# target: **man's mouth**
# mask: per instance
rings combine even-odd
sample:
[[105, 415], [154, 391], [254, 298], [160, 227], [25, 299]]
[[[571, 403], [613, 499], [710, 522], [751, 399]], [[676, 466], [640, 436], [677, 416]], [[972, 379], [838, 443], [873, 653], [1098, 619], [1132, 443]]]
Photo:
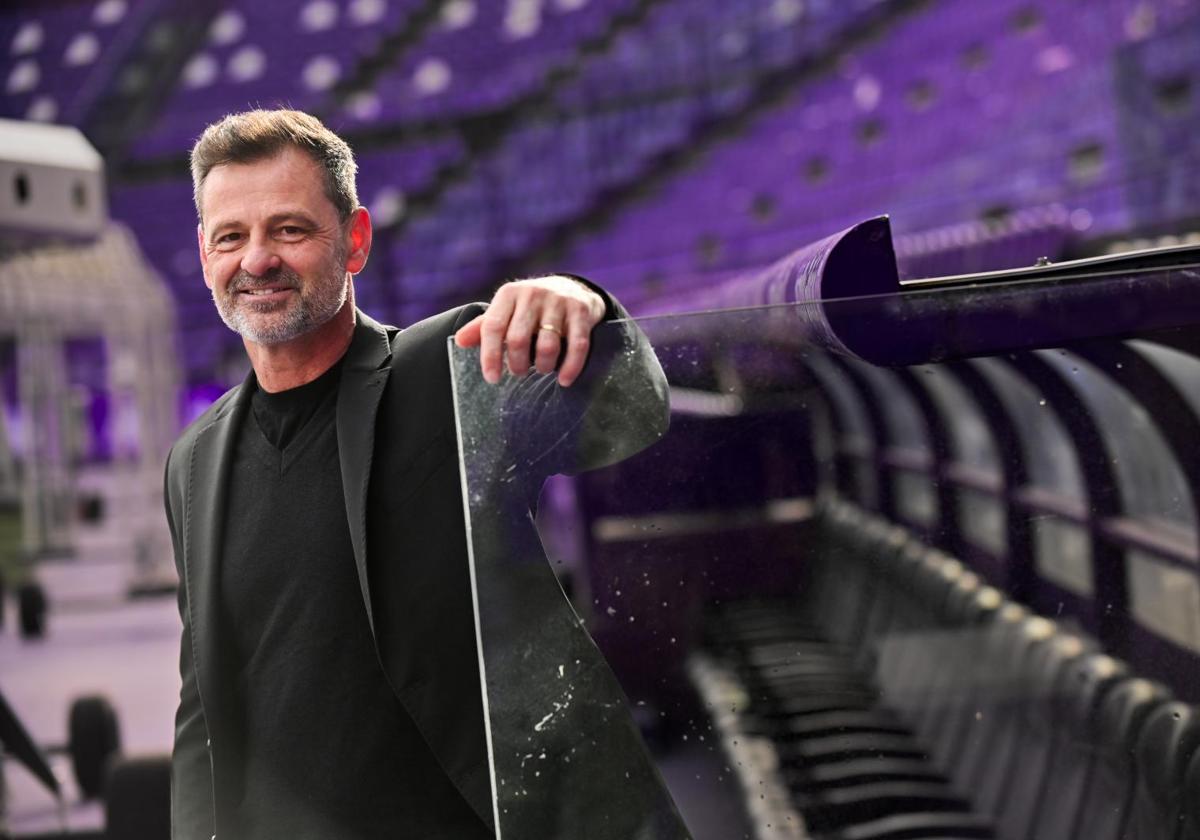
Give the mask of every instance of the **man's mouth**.
[[284, 287], [268, 287], [244, 289], [238, 291], [238, 294], [243, 294], [258, 297], [269, 297], [279, 295], [293, 290], [292, 287]]

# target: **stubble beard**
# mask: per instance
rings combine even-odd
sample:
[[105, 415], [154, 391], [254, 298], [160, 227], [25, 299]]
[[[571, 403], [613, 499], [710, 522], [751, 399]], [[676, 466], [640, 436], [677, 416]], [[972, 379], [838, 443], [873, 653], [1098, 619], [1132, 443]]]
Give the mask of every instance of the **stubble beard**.
[[[307, 283], [291, 269], [282, 267], [266, 275], [257, 277], [240, 270], [229, 282], [222, 292], [213, 287], [213, 298], [220, 317], [227, 326], [247, 340], [260, 345], [277, 345], [291, 341], [328, 323], [345, 304], [348, 294], [344, 256], [340, 248], [326, 269]], [[245, 290], [281, 284], [296, 290], [297, 294], [282, 302], [257, 301], [239, 293]]]

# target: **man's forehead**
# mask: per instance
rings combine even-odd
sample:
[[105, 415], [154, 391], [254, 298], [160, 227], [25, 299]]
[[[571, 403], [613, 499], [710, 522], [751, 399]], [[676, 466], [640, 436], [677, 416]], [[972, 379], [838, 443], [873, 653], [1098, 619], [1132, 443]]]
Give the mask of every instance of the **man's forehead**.
[[288, 147], [269, 155], [244, 161], [225, 162], [212, 167], [206, 179], [206, 183], [213, 180], [240, 179], [248, 176], [281, 177], [300, 183], [310, 183], [319, 187], [323, 187], [324, 173], [322, 167], [308, 155], [301, 151], [292, 147]]
[[208, 173], [201, 191], [201, 197], [206, 219], [226, 206], [261, 202], [311, 205], [315, 200], [319, 205], [309, 208], [309, 212], [318, 212], [318, 208], [336, 210], [326, 194], [324, 171], [312, 158], [298, 150], [289, 148], [269, 156], [248, 161], [223, 163], [213, 167]]

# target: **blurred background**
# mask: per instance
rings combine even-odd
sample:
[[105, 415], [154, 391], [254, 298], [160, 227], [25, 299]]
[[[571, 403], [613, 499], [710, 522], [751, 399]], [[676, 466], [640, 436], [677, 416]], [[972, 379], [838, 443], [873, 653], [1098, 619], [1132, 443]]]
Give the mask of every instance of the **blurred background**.
[[[401, 326], [468, 300], [486, 300], [503, 279], [558, 270], [586, 275], [613, 292], [635, 314], [686, 309], [696, 294], [869, 217], [889, 214], [902, 278], [950, 275], [1167, 245], [1200, 243], [1200, 3], [1194, 0], [374, 0], [7, 0], [0, 9], [0, 512], [0, 563], [9, 617], [0, 633], [0, 689], [42, 741], [63, 740], [70, 698], [102, 685], [122, 709], [127, 748], [167, 750], [178, 681], [174, 578], [160, 497], [162, 460], [179, 429], [246, 374], [242, 341], [220, 323], [200, 274], [186, 153], [205, 125], [234, 110], [283, 105], [310, 111], [350, 142], [359, 160], [359, 198], [371, 211], [377, 234], [369, 265], [355, 281], [358, 304], [376, 319]], [[58, 819], [56, 807], [9, 771], [15, 827], [37, 828]], [[43, 185], [65, 185], [61, 207], [44, 201]]]

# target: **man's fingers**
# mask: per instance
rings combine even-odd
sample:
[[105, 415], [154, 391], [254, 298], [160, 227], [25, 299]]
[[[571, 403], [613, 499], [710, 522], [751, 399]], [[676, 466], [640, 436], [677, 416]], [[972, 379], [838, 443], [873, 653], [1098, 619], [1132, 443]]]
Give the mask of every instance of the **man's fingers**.
[[590, 335], [593, 324], [591, 319], [583, 308], [575, 309], [568, 315], [566, 332], [567, 352], [559, 371], [558, 384], [564, 387], [571, 385], [582, 371], [587, 358], [590, 342]]
[[553, 371], [558, 361], [562, 348], [562, 342], [565, 330], [563, 314], [557, 308], [547, 307], [537, 319], [535, 368], [539, 373], [546, 374]]
[[480, 315], [473, 319], [458, 330], [455, 334], [456, 345], [461, 348], [467, 348], [477, 346], [481, 343], [482, 327], [484, 321], [485, 315]]
[[[500, 381], [505, 362], [514, 376], [524, 376], [529, 372], [531, 363], [540, 374], [552, 373], [561, 355], [563, 359], [558, 378], [559, 384], [564, 387], [573, 383], [583, 370], [589, 350], [591, 330], [603, 316], [603, 299], [576, 281], [561, 276], [510, 282], [497, 291], [487, 313], [459, 330], [455, 335], [459, 346], [468, 347], [478, 343], [480, 347], [480, 363], [485, 380], [494, 384]], [[565, 357], [562, 349], [566, 341]]]
[[481, 327], [480, 356], [481, 370], [486, 381], [493, 384], [500, 381], [502, 370], [502, 357], [503, 345], [515, 304], [512, 293], [504, 294], [498, 292], [484, 315]]
[[505, 337], [509, 370], [515, 376], [523, 376], [528, 373], [530, 365], [531, 344], [536, 326], [538, 307], [531, 302], [527, 296], [521, 296], [512, 315]]

